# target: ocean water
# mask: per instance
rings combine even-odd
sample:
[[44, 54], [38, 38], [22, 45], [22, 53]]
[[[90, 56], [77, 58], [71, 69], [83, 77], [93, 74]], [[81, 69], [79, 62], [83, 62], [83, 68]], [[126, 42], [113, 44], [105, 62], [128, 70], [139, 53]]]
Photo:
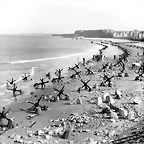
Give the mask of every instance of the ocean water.
[[[0, 78], [1, 76], [0, 85], [0, 106], [6, 105], [12, 102], [13, 97], [12, 96], [12, 92], [9, 90], [7, 90], [7, 83], [6, 85], [7, 80], [11, 80], [12, 76], [16, 81], [17, 79], [16, 83], [18, 87], [18, 89], [22, 89], [25, 93], [25, 95], [29, 95], [30, 91], [34, 91], [33, 87], [31, 86], [40, 78], [45, 76], [44, 73], [49, 72], [55, 73], [54, 72], [56, 68], [65, 68], [77, 61], [76, 57], [80, 57], [88, 55], [88, 52], [91, 52], [91, 56], [93, 54], [101, 48], [101, 46], [92, 44], [91, 45], [90, 41], [83, 40], [79, 40], [68, 38], [57, 37], [49, 36], [31, 36], [5, 35], [0, 35]], [[30, 78], [31, 79], [26, 82], [25, 82], [21, 80], [23, 74], [31, 74]], [[24, 94], [23, 97], [25, 97]]]

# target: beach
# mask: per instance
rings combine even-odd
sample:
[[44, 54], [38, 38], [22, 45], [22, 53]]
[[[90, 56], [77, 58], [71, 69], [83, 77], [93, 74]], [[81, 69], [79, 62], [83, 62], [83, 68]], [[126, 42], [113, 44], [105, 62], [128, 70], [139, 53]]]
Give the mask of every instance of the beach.
[[[103, 117], [100, 113], [105, 104], [100, 106], [97, 103], [96, 98], [101, 97], [107, 92], [113, 96], [116, 88], [122, 92], [122, 98], [118, 100], [114, 98], [115, 102], [114, 106], [119, 106], [124, 103], [127, 103], [131, 98], [132, 93], [139, 96], [142, 92], [143, 86], [141, 82], [137, 81], [134, 82], [133, 80], [136, 75], [133, 71], [129, 68], [132, 62], [143, 57], [135, 57], [138, 51], [142, 56], [142, 49], [138, 48], [132, 48], [123, 44], [122, 45], [119, 41], [119, 45], [128, 50], [131, 54], [129, 61], [126, 65], [125, 73], [129, 73], [129, 77], [122, 77], [113, 80], [113, 87], [100, 87], [101, 80], [102, 82], [101, 76], [105, 73], [99, 70], [103, 64], [110, 63], [115, 63], [114, 56], [118, 57], [123, 53], [122, 49], [121, 49], [116, 46], [111, 46], [115, 43], [107, 41], [110, 44], [102, 43], [97, 38], [92, 45], [97, 48], [88, 50], [79, 54], [70, 56], [60, 57], [57, 59], [49, 60], [54, 64], [50, 68], [46, 66], [47, 62], [43, 63], [44, 66], [38, 67], [40, 68], [35, 71], [34, 72], [35, 66], [31, 71], [33, 81], [18, 84], [19, 88], [23, 88], [22, 86], [28, 85], [31, 89], [23, 89], [27, 92], [19, 98], [15, 97], [11, 104], [7, 108], [11, 108], [11, 110], [7, 117], [11, 118], [15, 118], [15, 123], [19, 125], [15, 128], [9, 130], [1, 135], [0, 139], [2, 143], [6, 143], [13, 144], [13, 140], [11, 137], [14, 133], [24, 137], [21, 138], [30, 143], [54, 143], [64, 144], [73, 141], [74, 144], [81, 143], [83, 144], [92, 142], [92, 141], [104, 143], [108, 143], [115, 138], [115, 135], [119, 135], [123, 133], [127, 128], [134, 126], [137, 122], [126, 119], [113, 118], [109, 119]], [[63, 139], [56, 135], [48, 134], [48, 138], [44, 138], [40, 135], [36, 136], [28, 136], [29, 134], [41, 129], [45, 127], [49, 127], [51, 131], [57, 128], [51, 125], [54, 124], [59, 124], [64, 121], [71, 113], [86, 114], [89, 118], [89, 122], [82, 126], [77, 128], [70, 134], [68, 139]], [[63, 85], [65, 86], [64, 93], [68, 94], [70, 100], [61, 100], [54, 102], [49, 102], [45, 100], [41, 100], [40, 104], [48, 106], [50, 110], [42, 111], [42, 115], [37, 116], [30, 120], [27, 120], [27, 116], [31, 114], [24, 111], [19, 110], [19, 108], [24, 109], [30, 108], [31, 104], [25, 102], [30, 99], [32, 102], [36, 102], [39, 97], [43, 94], [48, 96], [58, 94], [54, 92], [54, 88], [60, 90]], [[55, 77], [54, 73], [56, 69], [60, 69], [63, 69], [62, 76], [63, 74], [64, 78], [62, 82], [50, 83], [46, 84], [46, 88], [42, 90], [36, 90], [32, 87], [35, 82], [39, 81], [39, 78], [44, 78], [46, 81], [45, 74], [46, 73], [51, 71], [52, 77]], [[71, 67], [79, 62], [82, 62], [82, 58], [86, 58], [86, 61], [91, 60], [92, 56], [99, 54], [99, 50], [103, 48], [104, 46], [108, 47], [103, 51], [103, 55], [106, 57], [99, 62], [92, 61], [84, 66], [82, 65], [76, 70], [81, 71], [81, 77], [77, 77], [76, 79], [71, 79], [70, 77], [75, 71], [69, 71], [67, 67]], [[90, 92], [86, 90], [81, 90], [81, 93], [77, 92], [78, 88], [83, 86], [81, 80], [86, 81], [90, 79], [90, 81], [88, 84], [93, 90]], [[89, 68], [91, 65], [94, 75], [85, 75], [86, 70], [85, 67]], [[81, 98], [81, 104], [70, 104], [72, 100], [77, 98]], [[138, 109], [141, 114], [143, 113], [142, 109], [142, 105], [139, 107], [134, 107], [137, 110]], [[111, 74], [115, 74], [119, 71], [116, 67], [116, 70], [113, 70]], [[36, 122], [32, 127], [28, 127], [34, 122]], [[95, 88], [92, 88], [95, 84], [99, 85]], [[7, 106], [2, 102], [0, 105], [3, 106]], [[115, 131], [110, 136], [109, 132], [113, 132], [111, 131]], [[131, 110], [133, 110], [133, 106], [132, 105]], [[63, 120], [56, 120], [58, 119], [65, 119]], [[7, 123], [5, 120], [3, 123]], [[90, 42], [92, 39], [88, 41]]]

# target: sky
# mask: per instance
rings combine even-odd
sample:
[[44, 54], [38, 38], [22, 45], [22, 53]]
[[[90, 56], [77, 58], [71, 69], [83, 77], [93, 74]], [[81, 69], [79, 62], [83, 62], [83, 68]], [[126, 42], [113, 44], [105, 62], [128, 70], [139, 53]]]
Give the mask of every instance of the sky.
[[140, 30], [144, 30], [144, 0], [0, 0], [0, 34], [24, 33], [72, 33], [76, 30], [90, 30], [103, 29], [124, 30], [132, 30], [136, 29]]

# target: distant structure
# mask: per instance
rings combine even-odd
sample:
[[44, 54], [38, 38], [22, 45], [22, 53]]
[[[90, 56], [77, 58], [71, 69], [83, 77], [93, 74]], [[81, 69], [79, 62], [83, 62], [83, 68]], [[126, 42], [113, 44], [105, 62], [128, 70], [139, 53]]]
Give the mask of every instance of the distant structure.
[[133, 40], [144, 41], [144, 31], [139, 31], [135, 29], [136, 30], [130, 31], [114, 31], [113, 36], [115, 38], [120, 38]]

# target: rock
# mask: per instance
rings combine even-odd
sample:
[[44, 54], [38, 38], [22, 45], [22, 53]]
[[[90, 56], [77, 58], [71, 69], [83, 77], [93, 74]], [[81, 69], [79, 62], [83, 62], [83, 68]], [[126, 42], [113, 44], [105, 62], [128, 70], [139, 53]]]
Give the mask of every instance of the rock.
[[76, 101], [77, 104], [82, 104], [82, 102], [80, 98], [77, 98]]
[[136, 104], [141, 104], [142, 102], [141, 98], [137, 97], [136, 96], [133, 100], [133, 103]]
[[135, 112], [134, 111], [130, 111], [128, 114], [127, 118], [129, 119], [127, 120], [134, 120], [135, 118]]
[[35, 111], [36, 114], [41, 115], [42, 115], [41, 107], [37, 107]]
[[106, 97], [111, 95], [107, 92], [108, 93], [106, 93], [102, 96], [102, 100], [105, 101], [106, 101]]
[[119, 90], [115, 90], [115, 92], [116, 98], [121, 99], [122, 95], [122, 94]]
[[96, 105], [99, 106], [102, 104], [102, 100], [101, 97], [98, 97], [96, 100]]
[[111, 111], [110, 112], [111, 119], [112, 118], [115, 120], [119, 119], [118, 118], [118, 116], [115, 112]]
[[125, 118], [128, 114], [127, 110], [123, 108], [120, 108], [119, 111], [120, 115]]

